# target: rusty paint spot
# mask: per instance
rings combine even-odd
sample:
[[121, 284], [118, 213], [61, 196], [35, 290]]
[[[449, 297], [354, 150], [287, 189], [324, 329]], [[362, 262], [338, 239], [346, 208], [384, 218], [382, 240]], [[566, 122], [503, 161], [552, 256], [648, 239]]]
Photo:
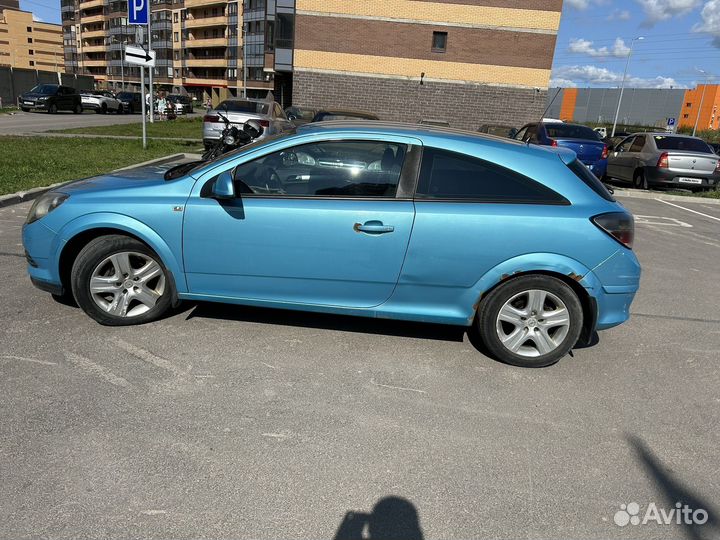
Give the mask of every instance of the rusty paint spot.
[[574, 280], [579, 282], [580, 281], [584, 278], [583, 277], [582, 275], [575, 274], [574, 272], [570, 272], [567, 276]]

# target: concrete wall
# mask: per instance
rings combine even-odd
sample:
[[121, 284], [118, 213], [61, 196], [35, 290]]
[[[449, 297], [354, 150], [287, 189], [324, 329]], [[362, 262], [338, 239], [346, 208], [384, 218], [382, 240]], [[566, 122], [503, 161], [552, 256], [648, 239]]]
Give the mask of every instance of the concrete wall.
[[[0, 67], [0, 97], [4, 106], [17, 105], [17, 97], [21, 94], [28, 91], [38, 84], [58, 84], [58, 73], [53, 72], [24, 69], [14, 69], [7, 67]], [[88, 76], [69, 74], [64, 73], [60, 75], [62, 79], [62, 84], [73, 87], [79, 90], [92, 89], [94, 84], [93, 78]]]
[[539, 118], [545, 106], [547, 91], [541, 90], [473, 84], [426, 82], [421, 86], [417, 80], [320, 73], [295, 70], [293, 89], [293, 103], [298, 106], [363, 110], [377, 114], [383, 120], [416, 123], [422, 119], [447, 120], [451, 127], [476, 131], [482, 124], [517, 126]]

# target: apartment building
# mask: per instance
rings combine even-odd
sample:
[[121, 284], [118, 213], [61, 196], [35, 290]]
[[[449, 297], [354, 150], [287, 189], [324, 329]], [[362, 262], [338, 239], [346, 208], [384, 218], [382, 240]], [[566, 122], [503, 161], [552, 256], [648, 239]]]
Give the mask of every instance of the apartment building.
[[62, 32], [60, 25], [38, 22], [33, 19], [32, 13], [12, 8], [18, 3], [5, 0], [0, 2], [0, 66], [9, 66], [15, 68], [25, 68], [57, 72], [62, 70], [64, 60], [63, 55]]

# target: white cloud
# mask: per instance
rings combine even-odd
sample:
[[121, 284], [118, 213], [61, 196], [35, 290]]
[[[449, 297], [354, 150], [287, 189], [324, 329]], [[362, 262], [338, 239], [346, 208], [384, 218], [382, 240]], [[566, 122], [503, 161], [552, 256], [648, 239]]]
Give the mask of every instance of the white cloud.
[[685, 15], [700, 5], [701, 0], [635, 0], [642, 8], [645, 14], [646, 18], [643, 24], [645, 26], [652, 26], [658, 22], [670, 19], [677, 16]]
[[606, 18], [607, 21], [627, 21], [631, 19], [631, 15], [630, 11], [626, 10], [614, 9]]
[[[563, 66], [553, 70], [552, 76], [550, 82], [551, 86], [571, 86], [566, 84], [568, 82], [573, 86], [602, 85], [604, 86], [615, 87], [621, 84], [623, 76], [622, 72], [615, 72], [605, 68], [592, 65], [576, 65], [574, 66]], [[645, 78], [628, 76], [625, 83], [625, 87], [646, 88], [668, 88], [672, 87], [677, 88], [680, 86], [673, 78], [660, 76], [653, 78]]]
[[565, 0], [565, 4], [566, 4], [574, 8], [579, 10], [583, 10], [587, 9], [590, 5], [590, 0]]
[[46, 22], [43, 19], [35, 14], [33, 14], [33, 21], [36, 22]]
[[693, 28], [693, 32], [701, 32], [711, 34], [714, 38], [713, 42], [714, 46], [720, 48], [720, 0], [708, 0], [703, 7], [700, 14], [703, 23], [696, 24]]
[[629, 47], [627, 47], [622, 39], [618, 37], [611, 48], [605, 46], [598, 48], [594, 47], [592, 41], [581, 39], [571, 39], [568, 48], [570, 52], [578, 54], [586, 54], [593, 57], [611, 57], [624, 58], [629, 52]]

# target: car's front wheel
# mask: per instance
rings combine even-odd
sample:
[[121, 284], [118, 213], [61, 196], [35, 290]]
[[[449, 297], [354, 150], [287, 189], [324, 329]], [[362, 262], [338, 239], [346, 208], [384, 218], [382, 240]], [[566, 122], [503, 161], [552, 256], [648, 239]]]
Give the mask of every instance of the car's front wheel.
[[559, 279], [544, 275], [527, 275], [510, 279], [492, 291], [481, 303], [476, 320], [482, 339], [490, 353], [503, 362], [520, 367], [544, 367], [554, 363], [567, 354], [579, 338], [583, 323], [583, 311], [579, 300], [572, 288]]
[[98, 238], [87, 244], [79, 254], [73, 265], [71, 282], [73, 294], [77, 303], [88, 315], [101, 324], [115, 326], [139, 324], [154, 320], [162, 316], [170, 307], [174, 294], [172, 279], [158, 256], [142, 242], [129, 237], [118, 235], [111, 235]]
[[55, 103], [53, 103], [49, 105], [48, 109], [48, 113], [52, 114], [56, 114], [58, 110], [58, 109]]

